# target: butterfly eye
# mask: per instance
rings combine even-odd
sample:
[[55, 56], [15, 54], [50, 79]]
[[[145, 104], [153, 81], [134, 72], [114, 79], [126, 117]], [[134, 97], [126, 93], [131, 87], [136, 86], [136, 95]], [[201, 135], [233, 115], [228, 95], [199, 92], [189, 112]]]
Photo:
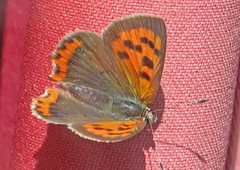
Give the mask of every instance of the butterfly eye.
[[119, 114], [123, 114], [128, 117], [130, 116], [131, 117], [139, 116], [142, 112], [143, 110], [141, 106], [140, 105], [130, 101], [120, 100], [115, 100], [113, 103], [113, 111], [119, 113]]

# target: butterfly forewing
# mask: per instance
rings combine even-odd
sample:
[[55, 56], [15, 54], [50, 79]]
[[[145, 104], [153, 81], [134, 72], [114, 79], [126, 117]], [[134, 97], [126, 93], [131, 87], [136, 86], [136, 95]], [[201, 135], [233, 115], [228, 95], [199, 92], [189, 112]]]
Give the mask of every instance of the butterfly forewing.
[[59, 81], [63, 86], [67, 87], [71, 87], [84, 85], [85, 86], [89, 86], [93, 88], [109, 91], [113, 93], [124, 94], [129, 90], [125, 87], [124, 83], [119, 81], [117, 77], [121, 77], [121, 73], [118, 68], [109, 51], [107, 51], [100, 36], [92, 32], [88, 32], [78, 31], [65, 38], [60, 44], [56, 51], [51, 57], [55, 66], [53, 73], [49, 76], [55, 81]]
[[145, 15], [137, 15], [139, 16], [128, 17], [118, 21], [116, 21], [105, 31], [103, 35], [104, 41], [107, 47], [112, 50], [113, 56], [119, 67], [125, 75], [129, 89], [143, 102], [146, 104], [150, 104], [154, 99], [156, 95], [159, 88], [159, 84], [163, 67], [165, 53], [166, 43], [166, 39], [165, 26], [163, 21], [160, 17]]

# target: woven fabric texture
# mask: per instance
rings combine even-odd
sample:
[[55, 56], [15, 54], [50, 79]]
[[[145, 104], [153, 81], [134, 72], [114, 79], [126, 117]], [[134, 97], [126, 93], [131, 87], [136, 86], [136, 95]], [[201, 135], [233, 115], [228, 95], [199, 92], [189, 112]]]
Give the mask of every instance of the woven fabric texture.
[[[11, 166], [11, 170], [28, 169], [111, 169], [158, 169], [159, 165], [157, 154], [153, 140], [155, 138], [162, 163], [165, 169], [191, 170], [200, 169], [215, 169], [220, 170], [225, 168], [228, 157], [228, 149], [237, 80], [239, 62], [240, 42], [239, 34], [240, 14], [240, 1], [213, 1], [209, 0], [197, 1], [169, 1], [137, 0], [101, 1], [96, 0], [86, 1], [62, 0], [31, 0], [30, 13], [22, 78], [23, 83], [20, 96], [15, 142]], [[161, 83], [161, 88], [156, 100], [151, 106], [153, 110], [204, 99], [210, 99], [206, 103], [167, 109], [163, 113], [155, 112], [162, 121], [153, 124], [154, 131], [152, 136], [149, 126], [133, 138], [117, 143], [100, 143], [83, 139], [71, 132], [66, 126], [60, 125], [47, 124], [31, 115], [30, 107], [31, 97], [35, 97], [43, 93], [46, 87], [55, 85], [47, 78], [52, 69], [51, 60], [45, 56], [52, 53], [61, 38], [68, 33], [77, 29], [84, 30], [89, 30], [99, 33], [111, 23], [114, 19], [136, 13], [147, 13], [161, 16], [165, 21], [167, 29], [167, 47], [165, 63]]]
[[0, 23], [4, 30], [2, 45], [1, 47], [0, 66], [0, 170], [8, 170], [10, 165], [12, 147], [13, 147], [14, 132], [14, 128], [16, 117], [18, 99], [19, 95], [21, 74], [21, 68], [23, 60], [24, 49], [26, 32], [28, 17], [28, 12], [29, 4], [27, 0], [12, 0], [6, 1], [6, 6], [3, 6], [4, 0], [0, 2], [0, 12], [1, 18], [5, 18], [4, 23]]

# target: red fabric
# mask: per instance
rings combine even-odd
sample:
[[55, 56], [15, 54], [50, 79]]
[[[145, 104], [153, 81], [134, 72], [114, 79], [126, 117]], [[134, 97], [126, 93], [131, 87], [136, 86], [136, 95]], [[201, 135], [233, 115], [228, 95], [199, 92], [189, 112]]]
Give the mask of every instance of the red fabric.
[[82, 139], [63, 126], [48, 124], [31, 115], [30, 107], [31, 97], [35, 97], [43, 93], [46, 86], [54, 85], [48, 78], [52, 68], [50, 59], [45, 57], [52, 52], [63, 35], [76, 29], [96, 31], [98, 33], [116, 18], [135, 13], [148, 13], [162, 16], [166, 23], [167, 29], [167, 50], [160, 92], [156, 100], [152, 106], [153, 110], [163, 106], [167, 107], [181, 103], [203, 99], [209, 99], [208, 103], [164, 110], [161, 123], [154, 123], [154, 137], [157, 142], [161, 160], [165, 169], [225, 169], [226, 163], [228, 168], [232, 168], [233, 152], [228, 150], [230, 134], [232, 126], [232, 118], [239, 110], [233, 110], [236, 88], [239, 63], [240, 41], [239, 37], [240, 13], [240, 5], [237, 0], [229, 2], [223, 1], [201, 1], [197, 2], [189, 1], [158, 1], [149, 0], [137, 1], [133, 0], [123, 1], [78, 1], [68, 0], [62, 1], [32, 0], [27, 37], [25, 58], [23, 67], [22, 86], [20, 97], [14, 147], [12, 160], [11, 169], [135, 169], [157, 169], [159, 164], [152, 137], [149, 126], [136, 136], [126, 141], [115, 143], [100, 143]]
[[[11, 157], [11, 153], [13, 144], [15, 119], [17, 110], [17, 104], [19, 96], [20, 83], [21, 73], [21, 65], [22, 67], [24, 49], [26, 32], [28, 17], [28, 11], [29, 5], [28, 1], [24, 0], [8, 0], [6, 3], [6, 8], [1, 7], [1, 10], [5, 10], [5, 15], [3, 11], [1, 11], [1, 17], [5, 16], [4, 33], [4, 37], [2, 49], [2, 54], [0, 70], [1, 72], [0, 80], [1, 78], [0, 89], [0, 170], [5, 170], [9, 169]], [[0, 5], [4, 5], [1, 1]]]

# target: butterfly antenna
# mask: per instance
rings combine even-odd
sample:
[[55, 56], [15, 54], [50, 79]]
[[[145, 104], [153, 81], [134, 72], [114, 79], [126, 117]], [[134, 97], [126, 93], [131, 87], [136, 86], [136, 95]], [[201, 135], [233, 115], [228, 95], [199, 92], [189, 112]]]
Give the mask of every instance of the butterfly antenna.
[[153, 129], [151, 121], [149, 121], [149, 123], [151, 130], [153, 138], [154, 143], [156, 150], [158, 158], [160, 169], [160, 170], [164, 170], [163, 165], [160, 158], [160, 155], [158, 147], [157, 142], [155, 138], [153, 133]]
[[188, 106], [198, 104], [200, 104], [208, 101], [210, 99], [204, 99], [202, 100], [197, 101], [181, 104], [172, 106], [159, 109], [154, 110], [153, 112], [165, 110], [163, 109], [172, 109], [180, 107]]

